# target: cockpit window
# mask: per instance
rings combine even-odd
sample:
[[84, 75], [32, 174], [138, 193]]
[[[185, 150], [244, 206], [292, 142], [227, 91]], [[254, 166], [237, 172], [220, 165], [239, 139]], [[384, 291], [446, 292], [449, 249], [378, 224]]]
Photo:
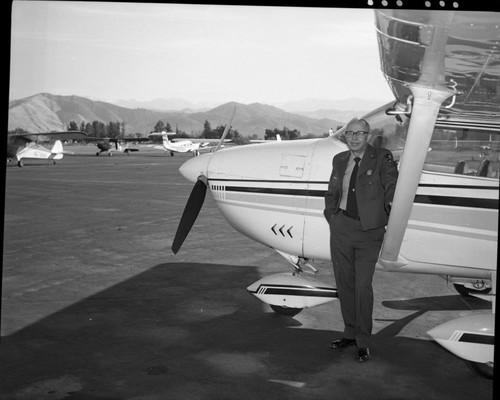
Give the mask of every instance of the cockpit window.
[[450, 124], [448, 120], [443, 122], [437, 121], [426, 159], [425, 169], [431, 171], [445, 172], [472, 176], [498, 178], [499, 174], [500, 141], [500, 132], [495, 131], [494, 127], [477, 129], [471, 125], [457, 124]]
[[[459, 121], [437, 120], [425, 161], [424, 170], [429, 171], [482, 177], [499, 178], [500, 142], [500, 125], [493, 124], [480, 126], [471, 122]], [[391, 150], [397, 162], [403, 153], [410, 119], [405, 113], [387, 115], [386, 111], [392, 104], [387, 104], [363, 117], [369, 122], [371, 130], [370, 143], [375, 146], [380, 146]], [[334, 133], [335, 138], [345, 143], [345, 126]]]

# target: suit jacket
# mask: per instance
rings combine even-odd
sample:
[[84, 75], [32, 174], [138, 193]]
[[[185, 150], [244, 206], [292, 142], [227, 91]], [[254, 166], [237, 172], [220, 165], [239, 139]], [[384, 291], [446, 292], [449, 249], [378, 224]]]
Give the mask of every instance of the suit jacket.
[[[397, 166], [390, 151], [384, 148], [375, 147], [368, 144], [359, 166], [356, 184], [356, 196], [360, 221], [363, 230], [375, 229], [387, 225], [390, 208], [389, 204], [393, 199], [398, 173]], [[350, 155], [350, 150], [338, 154], [333, 158], [332, 167], [328, 190], [325, 196], [325, 207], [324, 214], [326, 219], [330, 223], [333, 215], [339, 211], [339, 206], [342, 194], [342, 182]]]

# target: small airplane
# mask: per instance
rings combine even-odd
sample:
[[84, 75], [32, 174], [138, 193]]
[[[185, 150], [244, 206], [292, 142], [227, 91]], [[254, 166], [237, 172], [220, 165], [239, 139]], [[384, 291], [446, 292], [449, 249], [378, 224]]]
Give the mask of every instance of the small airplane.
[[268, 139], [270, 140], [262, 139], [252, 139], [251, 138], [250, 143], [267, 143], [273, 140], [280, 141], [282, 141], [281, 135], [277, 133], [275, 139]]
[[[64, 154], [74, 154], [71, 152], [64, 151], [61, 140], [78, 140], [86, 138], [86, 133], [77, 131], [62, 131], [58, 132], [34, 133], [8, 134], [7, 149], [7, 161], [16, 160], [19, 167], [24, 167], [23, 159], [51, 159], [55, 165], [56, 160], [62, 159]], [[49, 150], [37, 142], [50, 142], [55, 140], [53, 147]]]
[[92, 137], [88, 137], [86, 140], [95, 141], [99, 151], [95, 153], [97, 157], [104, 152], [108, 152], [108, 156], [112, 156], [113, 151], [122, 152], [128, 155], [132, 152], [138, 152], [139, 149], [129, 147], [129, 142], [135, 142], [149, 140], [145, 138], [106, 138]]
[[[399, 176], [389, 222], [377, 265], [377, 270], [438, 275], [447, 279], [461, 295], [473, 295], [492, 302], [492, 312], [478, 312], [441, 324], [428, 332], [432, 338], [487, 377], [493, 377], [497, 258], [499, 185], [499, 152], [492, 154], [486, 172], [479, 174], [479, 164], [485, 160], [470, 155], [468, 161], [475, 173], [463, 174], [463, 152], [432, 149], [431, 140], [445, 130], [454, 132], [457, 138], [487, 133], [498, 139], [500, 135], [500, 103], [496, 90], [500, 83], [500, 55], [498, 51], [500, 14], [479, 11], [374, 10], [382, 70], [396, 99], [364, 116], [371, 123], [372, 143], [393, 150], [398, 164]], [[233, 147], [205, 154], [187, 161], [179, 169], [183, 176], [194, 183], [172, 244], [173, 254], [179, 251], [200, 211], [208, 187], [219, 209], [230, 225], [245, 236], [275, 250], [292, 264], [292, 272], [264, 277], [246, 289], [279, 313], [293, 316], [302, 309], [337, 299], [337, 289], [312, 277], [317, 271], [312, 264], [314, 260], [330, 261], [329, 226], [323, 215], [325, 193], [328, 186], [332, 158], [336, 153], [347, 150], [343, 126], [330, 137]]]
[[181, 139], [173, 141], [169, 141], [168, 135], [174, 135], [176, 132], [169, 132], [163, 131], [160, 133], [151, 133], [148, 137], [152, 140], [156, 139], [156, 137], [161, 136], [163, 145], [161, 146], [153, 146], [154, 148], [169, 151], [171, 156], [174, 156], [174, 153], [185, 153], [192, 152], [194, 157], [200, 155], [200, 150], [204, 149], [207, 150], [211, 148], [210, 144], [215, 142], [219, 143], [219, 140], [201, 139], [191, 139], [189, 140], [185, 139]]

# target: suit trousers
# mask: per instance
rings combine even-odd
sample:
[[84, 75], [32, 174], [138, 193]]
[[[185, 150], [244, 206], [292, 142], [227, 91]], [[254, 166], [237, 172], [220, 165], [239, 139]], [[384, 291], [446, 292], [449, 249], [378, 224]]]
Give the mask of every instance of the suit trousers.
[[330, 224], [330, 242], [331, 256], [344, 325], [344, 337], [348, 339], [355, 339], [358, 347], [369, 347], [373, 323], [372, 319], [374, 298], [372, 284], [372, 280], [385, 232], [385, 227], [363, 231], [359, 220], [348, 217], [339, 212], [332, 216]]

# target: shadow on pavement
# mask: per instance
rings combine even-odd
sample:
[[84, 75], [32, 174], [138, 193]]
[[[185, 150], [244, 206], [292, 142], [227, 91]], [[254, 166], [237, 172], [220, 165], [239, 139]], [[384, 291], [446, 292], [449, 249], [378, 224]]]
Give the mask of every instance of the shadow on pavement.
[[[170, 263], [159, 265], [88, 298], [2, 339], [1, 348], [1, 399], [292, 399], [471, 399], [478, 400], [492, 398], [492, 383], [475, 377], [465, 365], [431, 341], [396, 337], [386, 334], [374, 335], [374, 358], [365, 364], [353, 360], [354, 348], [339, 353], [328, 348], [329, 342], [341, 333], [330, 330], [308, 329], [295, 319], [264, 311], [259, 301], [242, 289], [260, 278], [255, 267], [194, 263]], [[424, 312], [429, 309], [443, 306], [452, 299], [434, 298], [400, 302], [389, 302], [392, 306]], [[404, 320], [393, 323], [399, 330]]]

